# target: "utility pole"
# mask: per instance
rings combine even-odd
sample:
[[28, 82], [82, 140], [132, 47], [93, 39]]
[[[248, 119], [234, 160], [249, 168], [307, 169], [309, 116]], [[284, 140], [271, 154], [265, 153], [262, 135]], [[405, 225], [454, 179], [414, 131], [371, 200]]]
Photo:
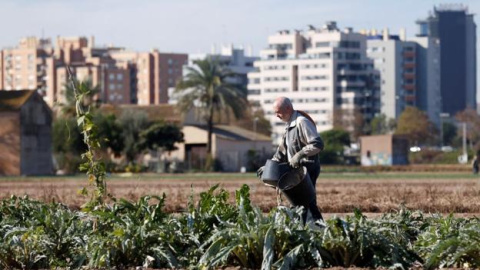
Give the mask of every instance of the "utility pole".
[[255, 116], [253, 125], [254, 137], [254, 149], [256, 152], [256, 148], [257, 132], [257, 123], [259, 119], [260, 118], [256, 117]]
[[467, 124], [464, 122], [462, 122], [462, 129], [463, 133], [462, 140], [462, 145], [463, 151], [462, 155], [458, 156], [458, 159], [459, 163], [464, 164], [465, 164], [468, 162], [468, 158], [466, 142]]

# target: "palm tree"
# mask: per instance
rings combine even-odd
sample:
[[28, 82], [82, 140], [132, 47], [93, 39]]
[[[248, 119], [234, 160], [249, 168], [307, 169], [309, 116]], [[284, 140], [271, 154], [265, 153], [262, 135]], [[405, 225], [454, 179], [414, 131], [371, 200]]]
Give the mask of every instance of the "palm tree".
[[201, 118], [206, 123], [208, 132], [207, 151], [207, 160], [205, 169], [212, 170], [212, 133], [214, 125], [214, 119], [223, 113], [229, 115], [231, 111], [237, 119], [242, 116], [244, 110], [247, 104], [246, 99], [246, 92], [244, 88], [239, 85], [233, 84], [227, 81], [237, 75], [219, 64], [218, 60], [208, 57], [203, 60], [194, 61], [195, 67], [188, 67], [185, 75], [177, 84], [175, 92], [178, 98], [178, 106], [182, 112], [187, 112], [194, 108], [196, 116]]
[[[66, 117], [71, 117], [75, 116], [76, 112], [75, 107], [76, 102], [75, 95], [73, 87], [70, 83], [66, 83], [62, 92], [63, 96], [61, 101], [56, 104], [60, 107], [62, 115]], [[89, 93], [88, 93], [83, 101], [85, 106], [96, 105], [101, 101], [96, 99], [96, 95], [100, 92], [100, 85], [94, 86], [91, 78], [86, 80], [78, 83], [85, 84], [88, 89], [90, 89]]]

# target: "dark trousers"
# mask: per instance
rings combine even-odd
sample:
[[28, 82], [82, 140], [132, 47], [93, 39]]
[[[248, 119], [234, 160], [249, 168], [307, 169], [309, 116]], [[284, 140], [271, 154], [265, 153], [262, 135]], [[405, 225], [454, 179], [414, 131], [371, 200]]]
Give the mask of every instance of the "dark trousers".
[[[306, 208], [302, 214], [303, 223], [304, 222], [305, 224], [307, 218], [308, 210], [310, 210], [313, 219], [316, 220], [323, 220], [322, 214], [321, 213], [317, 205], [316, 195], [315, 198], [309, 205], [307, 210]], [[317, 161], [316, 163], [306, 165], [307, 171], [308, 173], [314, 189], [316, 189], [316, 182], [321, 170], [320, 165]]]

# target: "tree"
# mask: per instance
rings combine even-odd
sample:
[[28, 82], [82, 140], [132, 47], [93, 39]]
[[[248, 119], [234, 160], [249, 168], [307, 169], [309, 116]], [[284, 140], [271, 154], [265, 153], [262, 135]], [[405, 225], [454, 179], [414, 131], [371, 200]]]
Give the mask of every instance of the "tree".
[[260, 105], [256, 102], [249, 102], [249, 106], [246, 107], [243, 117], [232, 122], [236, 126], [241, 127], [245, 129], [254, 131], [259, 134], [262, 134], [267, 136], [271, 136], [271, 126], [270, 121], [266, 118], [263, 110]]
[[[480, 117], [474, 109], [468, 108], [456, 114], [455, 117], [459, 123], [466, 123], [467, 127], [467, 138], [471, 146], [475, 149], [480, 149]], [[458, 137], [462, 136], [463, 129], [459, 127], [458, 132]]]
[[98, 127], [98, 133], [101, 138], [105, 138], [102, 146], [110, 149], [114, 154], [119, 154], [123, 151], [124, 147], [124, 140], [122, 134], [122, 127], [121, 123], [117, 120], [115, 115], [111, 114], [105, 115], [101, 113], [96, 113], [94, 116], [94, 121]]
[[127, 110], [122, 113], [119, 120], [123, 129], [122, 134], [124, 145], [123, 151], [126, 157], [128, 162], [135, 162], [135, 159], [139, 153], [143, 150], [141, 144], [140, 139], [140, 135], [141, 131], [147, 129], [149, 126], [149, 122], [146, 113], [133, 110]]
[[[78, 127], [76, 118], [72, 116], [73, 117], [59, 117], [54, 120], [52, 127], [53, 152], [57, 158], [58, 165], [60, 169], [64, 169], [68, 172], [76, 172], [81, 162], [81, 158], [78, 157], [87, 150], [87, 146], [84, 141], [80, 128]], [[113, 114], [107, 115], [97, 113], [93, 115], [93, 121], [98, 128], [97, 133], [99, 138], [102, 138], [101, 143], [101, 150], [106, 152], [109, 147], [114, 153], [119, 154], [123, 149], [122, 127]]]
[[391, 132], [395, 129], [396, 123], [395, 124], [395, 119], [388, 119], [387, 121], [387, 118], [385, 114], [381, 114], [376, 116], [372, 119], [370, 123], [371, 127], [371, 134], [373, 135], [382, 134], [386, 134]]
[[363, 115], [359, 109], [344, 109], [338, 108], [334, 110], [332, 120], [334, 129], [338, 129], [343, 130], [350, 132], [351, 136], [353, 140], [357, 140], [360, 136], [366, 133], [365, 119], [364, 119]]
[[350, 135], [347, 131], [340, 129], [333, 129], [320, 133], [320, 136], [324, 142], [325, 146], [324, 150], [320, 152], [320, 160], [322, 164], [337, 164], [342, 162], [344, 146], [349, 146], [351, 141], [350, 140]]
[[452, 145], [457, 134], [457, 127], [455, 124], [448, 122], [444, 122], [442, 123], [443, 127], [443, 136], [442, 141], [444, 145]]
[[[74, 117], [76, 114], [76, 104], [75, 93], [72, 85], [69, 83], [64, 85], [63, 95], [63, 99], [58, 103], [62, 116], [67, 117]], [[87, 92], [82, 101], [84, 106], [87, 107], [98, 103], [100, 101], [95, 99], [100, 90], [100, 85], [94, 86], [90, 78], [82, 82], [78, 82], [85, 84], [88, 89], [90, 89], [88, 93]]]
[[213, 169], [212, 148], [212, 136], [215, 116], [222, 113], [226, 114], [233, 113], [235, 118], [239, 118], [243, 113], [246, 106], [246, 90], [240, 86], [228, 82], [229, 77], [236, 76], [231, 71], [221, 66], [217, 60], [207, 57], [206, 59], [193, 62], [196, 66], [187, 68], [187, 73], [178, 83], [176, 87], [175, 93], [178, 97], [178, 105], [181, 111], [185, 113], [195, 108], [195, 114], [203, 120], [204, 120], [207, 126], [208, 137], [207, 144], [207, 160], [205, 168], [210, 171]]
[[409, 106], [405, 108], [405, 109], [399, 117], [397, 124], [397, 128], [395, 134], [401, 135], [405, 135], [408, 139], [411, 144], [420, 144], [425, 143], [432, 139], [433, 139], [433, 134], [437, 133], [433, 124], [429, 120], [427, 114], [415, 107]]
[[83, 141], [80, 130], [76, 124], [76, 119], [72, 117], [68, 118], [58, 118], [53, 121], [52, 127], [52, 131], [53, 153], [65, 153], [69, 152], [75, 155], [79, 155], [86, 151], [87, 147]]
[[167, 151], [172, 151], [176, 149], [175, 143], [184, 141], [184, 135], [181, 131], [180, 128], [175, 125], [171, 124], [167, 124], [163, 122], [158, 122], [152, 124], [145, 130], [140, 133], [141, 148], [154, 150], [160, 148], [161, 148]]
[[79, 166], [82, 162], [80, 155], [87, 150], [87, 145], [84, 143], [80, 128], [78, 127], [76, 118], [72, 116], [67, 118], [66, 117], [56, 118], [52, 124], [52, 136], [53, 152], [55, 159], [57, 169], [61, 170], [65, 173], [74, 173], [79, 171]]

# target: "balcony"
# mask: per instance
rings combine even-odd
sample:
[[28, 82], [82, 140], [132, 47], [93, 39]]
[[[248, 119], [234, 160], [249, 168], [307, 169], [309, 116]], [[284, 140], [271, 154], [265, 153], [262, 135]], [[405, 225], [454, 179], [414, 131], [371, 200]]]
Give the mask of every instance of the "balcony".
[[410, 69], [415, 68], [415, 62], [406, 62], [403, 64], [403, 68], [406, 69]]
[[406, 95], [405, 94], [404, 99], [406, 102], [410, 102], [411, 103], [415, 101], [415, 96], [413, 95]]
[[406, 51], [403, 53], [403, 57], [408, 58], [414, 58], [415, 56], [415, 52], [413, 51]]
[[416, 89], [416, 88], [414, 84], [406, 84], [402, 86], [404, 87], [403, 88], [408, 91], [415, 91]]

